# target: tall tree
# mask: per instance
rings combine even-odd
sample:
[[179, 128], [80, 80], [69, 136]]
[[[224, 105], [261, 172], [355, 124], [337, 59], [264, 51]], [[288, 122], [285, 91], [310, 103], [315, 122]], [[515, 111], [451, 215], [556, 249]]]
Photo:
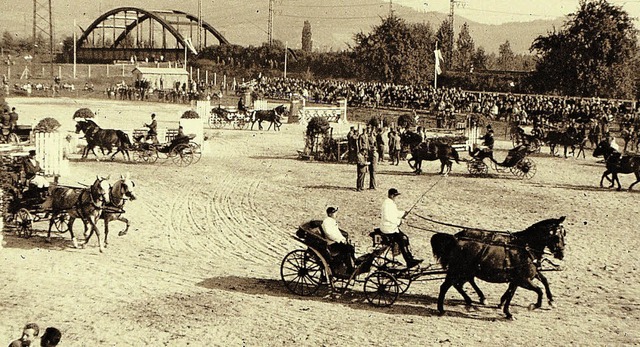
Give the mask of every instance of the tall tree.
[[372, 32], [367, 34], [361, 32], [355, 35], [354, 40], [356, 44], [353, 50], [355, 58], [360, 62], [360, 76], [366, 79], [373, 79], [385, 82], [400, 83], [420, 82], [422, 78], [426, 79], [429, 74], [426, 74], [427, 65], [425, 62], [434, 61], [428, 57], [432, 55], [433, 47], [431, 39], [423, 35], [429, 35], [430, 29], [424, 25], [408, 25], [405, 20], [398, 17], [393, 13], [382, 19], [382, 23], [378, 26], [374, 27]]
[[483, 47], [478, 47], [476, 51], [474, 53], [471, 61], [475, 69], [484, 70], [488, 69], [488, 58], [486, 53]]
[[444, 60], [444, 64], [443, 64], [445, 68], [452, 66], [453, 50], [454, 45], [453, 40], [454, 35], [452, 29], [450, 20], [446, 20], [441, 23], [439, 28], [436, 33], [436, 39], [442, 52]]
[[2, 35], [2, 40], [1, 44], [4, 49], [12, 49], [14, 45], [14, 37], [12, 33], [8, 31], [4, 31]]
[[498, 69], [505, 70], [513, 70], [514, 68], [515, 55], [511, 48], [509, 40], [505, 40], [507, 41], [499, 46], [499, 55], [497, 61]]
[[473, 64], [472, 62], [474, 54], [475, 47], [474, 42], [469, 32], [468, 24], [465, 22], [462, 27], [457, 39], [456, 43], [455, 64], [455, 68], [464, 71], [469, 71]]
[[530, 50], [535, 52], [539, 58], [534, 79], [538, 88], [542, 91], [552, 91], [581, 96], [595, 96], [619, 98], [631, 98], [634, 92], [634, 70], [638, 56], [638, 31], [634, 28], [633, 19], [619, 6], [613, 5], [605, 0], [586, 1], [581, 0], [578, 11], [569, 15], [561, 30], [550, 33], [546, 36], [539, 36], [533, 43]]
[[302, 33], [302, 50], [305, 52], [312, 52], [312, 38], [311, 25], [309, 21], [305, 20], [304, 23]]

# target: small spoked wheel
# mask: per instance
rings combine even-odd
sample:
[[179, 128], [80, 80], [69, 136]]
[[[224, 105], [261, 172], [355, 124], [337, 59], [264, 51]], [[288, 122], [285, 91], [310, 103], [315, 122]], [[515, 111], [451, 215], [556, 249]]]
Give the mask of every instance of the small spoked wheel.
[[537, 167], [534, 161], [528, 158], [525, 158], [520, 161], [513, 167], [511, 168], [511, 172], [515, 175], [523, 179], [530, 179], [534, 177], [537, 171]]
[[53, 219], [53, 225], [55, 229], [59, 232], [64, 233], [68, 231], [69, 227], [68, 222], [69, 224], [69, 215], [66, 213], [61, 213], [51, 218]]
[[295, 250], [286, 255], [282, 262], [280, 271], [282, 280], [288, 290], [295, 294], [303, 296], [308, 296], [313, 294], [317, 291], [321, 284], [324, 276], [323, 270], [323, 266], [315, 254], [309, 250]]
[[211, 129], [219, 129], [223, 127], [224, 125], [224, 123], [221, 117], [215, 116], [211, 116], [208, 120], [208, 124]]
[[189, 145], [185, 144], [177, 144], [171, 151], [169, 156], [173, 158], [172, 159], [174, 164], [180, 167], [185, 167], [190, 165], [193, 161], [193, 154], [190, 149]]
[[488, 174], [488, 167], [484, 162], [483, 160], [475, 159], [474, 159], [467, 162], [467, 167], [470, 174], [475, 176], [479, 176]]
[[400, 287], [394, 276], [386, 272], [380, 271], [376, 271], [365, 279], [364, 288], [365, 295], [368, 301], [375, 306], [382, 307], [391, 306], [396, 301], [398, 296], [401, 291]]
[[17, 228], [18, 235], [27, 238], [32, 236], [33, 230], [33, 224], [34, 218], [32, 214], [25, 208], [21, 208], [16, 214], [14, 218]]
[[198, 163], [202, 156], [202, 152], [201, 147], [198, 143], [192, 142], [190, 142], [189, 145], [189, 149], [191, 152], [193, 156], [193, 160], [192, 164]]

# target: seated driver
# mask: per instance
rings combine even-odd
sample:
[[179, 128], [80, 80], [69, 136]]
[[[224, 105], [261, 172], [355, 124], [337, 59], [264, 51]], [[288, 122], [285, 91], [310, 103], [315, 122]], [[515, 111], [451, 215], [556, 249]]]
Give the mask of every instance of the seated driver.
[[495, 160], [493, 157], [493, 149], [495, 141], [494, 138], [494, 133], [490, 124], [486, 126], [487, 131], [484, 136], [480, 137], [479, 139], [483, 140], [483, 144], [474, 149], [470, 154], [474, 158], [479, 152], [483, 152], [482, 158], [489, 158], [495, 162]]
[[392, 188], [388, 190], [388, 197], [383, 202], [381, 209], [381, 221], [380, 230], [392, 241], [399, 246], [408, 269], [414, 267], [420, 264], [423, 260], [414, 257], [409, 248], [409, 240], [408, 236], [398, 229], [407, 213], [398, 209], [395, 200], [400, 194], [397, 189]]
[[49, 186], [49, 182], [41, 175], [38, 174], [43, 172], [40, 166], [38, 161], [36, 159], [36, 150], [29, 150], [29, 156], [25, 160], [23, 164], [23, 168], [25, 173], [25, 177], [29, 185], [35, 186], [42, 197], [45, 197]]
[[322, 226], [325, 236], [328, 241], [328, 247], [330, 252], [339, 255], [335, 257], [346, 265], [348, 273], [352, 272], [354, 268], [353, 261], [355, 250], [353, 246], [349, 244], [344, 236], [339, 229], [337, 221], [335, 217], [338, 211], [338, 207], [328, 207], [326, 211], [327, 217], [322, 221]]

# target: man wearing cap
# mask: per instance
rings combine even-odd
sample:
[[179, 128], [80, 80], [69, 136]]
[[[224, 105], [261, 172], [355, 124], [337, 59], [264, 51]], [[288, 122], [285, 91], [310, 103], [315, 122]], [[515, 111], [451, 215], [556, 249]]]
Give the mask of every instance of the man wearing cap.
[[328, 207], [326, 211], [327, 216], [322, 223], [322, 227], [325, 237], [328, 241], [328, 247], [331, 252], [339, 254], [335, 258], [347, 266], [347, 274], [351, 274], [353, 267], [353, 256], [355, 251], [353, 246], [349, 244], [339, 228], [335, 216], [338, 211], [338, 207]]
[[483, 145], [480, 146], [474, 149], [470, 154], [471, 157], [474, 157], [481, 151], [485, 152], [485, 155], [481, 158], [488, 158], [494, 162], [497, 162], [493, 157], [493, 149], [495, 140], [494, 139], [494, 132], [491, 125], [487, 125], [486, 130], [487, 128], [486, 134], [478, 139], [483, 140]]
[[29, 184], [36, 186], [40, 191], [41, 196], [45, 198], [45, 194], [47, 191], [49, 186], [49, 182], [42, 176], [37, 174], [43, 172], [36, 158], [36, 150], [29, 150], [29, 156], [25, 160], [23, 164], [23, 168], [25, 173], [25, 178]]
[[153, 140], [154, 144], [158, 142], [157, 137], [157, 122], [155, 119], [156, 116], [154, 112], [151, 116], [151, 123], [143, 125], [149, 128], [147, 138]]
[[399, 230], [399, 226], [406, 215], [406, 213], [398, 209], [395, 200], [400, 194], [397, 189], [392, 188], [388, 190], [388, 196], [383, 202], [381, 210], [381, 223], [380, 230], [390, 238], [391, 240], [399, 245], [408, 268], [414, 267], [422, 262], [424, 260], [414, 258], [409, 249], [409, 240], [407, 236]]

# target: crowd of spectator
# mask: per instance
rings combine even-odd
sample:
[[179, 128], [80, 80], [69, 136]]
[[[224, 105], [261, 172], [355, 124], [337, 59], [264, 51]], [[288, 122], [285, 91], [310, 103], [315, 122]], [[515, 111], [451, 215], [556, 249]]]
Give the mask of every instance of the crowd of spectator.
[[415, 85], [397, 85], [385, 83], [363, 82], [355, 82], [324, 80], [314, 81], [298, 79], [270, 78], [262, 78], [256, 85], [257, 92], [267, 98], [288, 98], [296, 94], [311, 102], [333, 104], [343, 97], [351, 107], [377, 107], [411, 109], [440, 112], [475, 113], [482, 114], [492, 119], [508, 118], [508, 120], [515, 120], [522, 124], [532, 124], [536, 118], [542, 118], [553, 123], [564, 121], [588, 122], [593, 119], [598, 120], [604, 116], [610, 119], [632, 118], [637, 119], [636, 110], [631, 102], [593, 98], [580, 98], [467, 91], [456, 88], [441, 88], [436, 89], [431, 86]]

